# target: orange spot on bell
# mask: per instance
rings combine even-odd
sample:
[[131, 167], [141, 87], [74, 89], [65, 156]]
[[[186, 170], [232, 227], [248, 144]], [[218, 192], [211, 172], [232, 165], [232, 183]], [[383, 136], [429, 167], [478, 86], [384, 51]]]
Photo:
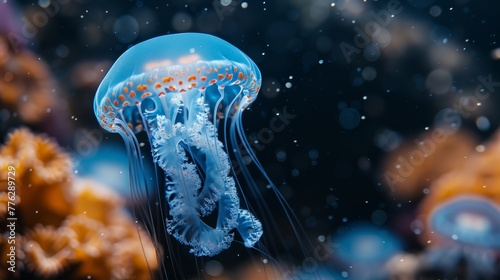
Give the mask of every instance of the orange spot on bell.
[[118, 100], [114, 100], [113, 103], [115, 106], [118, 106], [119, 102], [118, 104]]
[[151, 93], [149, 92], [147, 92], [141, 95], [142, 100], [143, 99], [151, 96]]
[[209, 84], [211, 85], [217, 82], [217, 80], [213, 79], [211, 80], [210, 80]]
[[128, 101], [126, 101], [121, 105], [125, 106], [129, 106], [130, 104], [130, 102]]
[[136, 95], [135, 91], [131, 91], [129, 95], [131, 97], [129, 98], [134, 98]]
[[181, 81], [180, 79], [178, 82], [179, 85], [182, 85], [183, 83], [182, 79]]
[[230, 80], [232, 79], [233, 75], [231, 74], [226, 74], [226, 78]]
[[197, 78], [195, 75], [190, 75], [192, 76], [189, 76], [187, 80], [188, 80], [188, 82], [198, 79]]
[[126, 87], [124, 87], [123, 90], [124, 93], [128, 93], [129, 89]]
[[137, 88], [138, 91], [143, 91], [147, 90], [147, 86], [145, 85], [138, 85]]
[[125, 96], [121, 94], [119, 96], [119, 100], [122, 101], [126, 100], [125, 99]]
[[238, 75], [238, 77], [240, 80], [244, 78], [244, 74], [241, 72], [239, 72]]
[[156, 83], [155, 85], [155, 89], [156, 87], [157, 89], [162, 87], [163, 86], [159, 83]]
[[174, 78], [170, 76], [168, 76], [163, 78], [162, 77], [162, 82], [165, 83], [166, 83], [170, 82], [174, 80]]
[[151, 84], [153, 83], [153, 80], [151, 78], [147, 81]]
[[175, 86], [171, 85], [167, 88], [172, 91], [176, 91], [177, 88]]
[[180, 92], [186, 92], [186, 90], [185, 89], [181, 89]]
[[218, 76], [218, 79], [223, 79], [224, 77], [224, 75], [222, 74], [218, 74], [217, 78]]
[[207, 80], [207, 77], [206, 76], [202, 76], [200, 79], [202, 80], [200, 81], [204, 81], [203, 82]]
[[158, 96], [162, 96], [165, 95], [165, 91], [164, 93], [163, 91], [159, 93]]

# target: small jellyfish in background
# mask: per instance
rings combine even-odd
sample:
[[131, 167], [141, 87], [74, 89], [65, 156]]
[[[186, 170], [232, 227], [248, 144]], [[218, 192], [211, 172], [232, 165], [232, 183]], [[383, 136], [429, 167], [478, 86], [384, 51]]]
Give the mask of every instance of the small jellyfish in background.
[[484, 197], [469, 195], [462, 195], [449, 200], [435, 208], [427, 219], [426, 224], [428, 228], [425, 236], [429, 245], [423, 263], [423, 271], [438, 273], [442, 277], [447, 277], [463, 279], [497, 279], [500, 275], [498, 270], [500, 251], [500, 210], [499, 205]]
[[[260, 201], [257, 185], [243, 161], [243, 154], [250, 157], [277, 195], [282, 207], [287, 204], [270, 181], [251, 149], [242, 125], [242, 114], [256, 98], [261, 85], [261, 74], [254, 62], [237, 48], [223, 40], [207, 34], [184, 33], [156, 37], [133, 46], [118, 58], [100, 84], [94, 100], [94, 111], [101, 126], [107, 131], [120, 134], [126, 143], [130, 166], [132, 195], [138, 197], [146, 195], [148, 179], [143, 176], [144, 165], [142, 161], [141, 146], [136, 134], [144, 131], [149, 141], [153, 162], [164, 171], [165, 198], [168, 204], [168, 215], [166, 219], [166, 231], [181, 243], [190, 247], [190, 252], [196, 256], [213, 256], [228, 248], [234, 239], [234, 233], [238, 232], [243, 244], [247, 247], [253, 247], [259, 240], [263, 232], [262, 222], [247, 209], [251, 209], [243, 193], [245, 187]], [[149, 226], [155, 228], [151, 218], [153, 205], [135, 214], [151, 222]], [[228, 156], [232, 152], [244, 180], [239, 180]], [[260, 213], [270, 212], [268, 206], [259, 204]], [[240, 205], [239, 191], [244, 199]], [[295, 235], [297, 229], [291, 221]], [[263, 217], [268, 222], [273, 217]], [[239, 151], [237, 147], [243, 147], [245, 151]]]
[[385, 228], [375, 226], [368, 223], [358, 222], [347, 226], [345, 230], [340, 231], [330, 240], [330, 244], [332, 252], [332, 261], [334, 266], [341, 271], [343, 276], [352, 279], [388, 279], [388, 273], [385, 269], [386, 263], [395, 255], [402, 252], [403, 248], [403, 244], [397, 236]]
[[441, 277], [465, 279], [498, 279], [500, 275], [499, 266], [500, 262], [500, 174], [497, 167], [500, 161], [500, 139], [497, 135], [484, 145], [478, 146], [478, 152], [472, 154], [467, 165], [442, 176], [431, 185], [430, 192], [419, 205], [417, 222], [422, 226], [416, 230], [420, 241], [426, 248], [420, 274], [435, 277]]

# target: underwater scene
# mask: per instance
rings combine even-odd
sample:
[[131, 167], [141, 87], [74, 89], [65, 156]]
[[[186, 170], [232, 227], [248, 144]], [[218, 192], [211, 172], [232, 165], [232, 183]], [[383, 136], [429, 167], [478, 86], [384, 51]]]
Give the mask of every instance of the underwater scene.
[[297, 0], [251, 1], [236, 0], [1, 0], [0, 5], [0, 279], [162, 280], [166, 279], [255, 280], [264, 279], [367, 280], [500, 279], [500, 36], [497, 2], [459, 0]]

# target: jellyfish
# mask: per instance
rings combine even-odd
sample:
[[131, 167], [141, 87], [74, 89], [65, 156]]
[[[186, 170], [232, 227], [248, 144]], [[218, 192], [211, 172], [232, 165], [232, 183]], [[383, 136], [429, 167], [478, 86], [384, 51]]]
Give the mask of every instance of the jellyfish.
[[481, 196], [469, 194], [470, 195], [459, 195], [446, 201], [433, 209], [425, 222], [427, 227], [424, 237], [430, 245], [425, 254], [424, 265], [424, 270], [438, 270], [445, 277], [454, 277], [461, 275], [469, 279], [487, 279], [500, 276], [498, 269], [500, 250], [500, 206], [489, 199]]
[[[94, 102], [94, 111], [101, 127], [107, 131], [120, 134], [125, 141], [132, 164], [131, 180], [137, 194], [148, 183], [140, 176], [143, 169], [138, 141], [136, 135], [143, 131], [148, 135], [153, 162], [164, 171], [165, 196], [168, 206], [166, 225], [167, 232], [181, 243], [190, 247], [190, 252], [196, 256], [213, 256], [228, 248], [234, 239], [234, 233], [238, 232], [247, 248], [254, 246], [263, 233], [262, 224], [250, 211], [240, 206], [237, 183], [231, 173], [232, 168], [228, 155], [227, 146], [218, 139], [219, 127], [229, 126], [230, 133], [229, 138], [233, 146], [237, 145], [238, 135], [242, 136], [241, 114], [256, 99], [261, 83], [261, 75], [259, 69], [251, 59], [237, 48], [223, 40], [207, 34], [183, 33], [157, 37], [140, 43], [130, 48], [117, 59], [98, 87]], [[215, 217], [216, 222], [210, 224], [208, 216]]]
[[389, 230], [381, 227], [377, 227], [366, 222], [358, 222], [349, 226], [345, 231], [341, 231], [334, 236], [330, 242], [332, 253], [332, 261], [335, 266], [347, 272], [352, 279], [388, 279], [388, 272], [384, 266], [395, 255], [402, 252], [403, 246], [399, 238]]

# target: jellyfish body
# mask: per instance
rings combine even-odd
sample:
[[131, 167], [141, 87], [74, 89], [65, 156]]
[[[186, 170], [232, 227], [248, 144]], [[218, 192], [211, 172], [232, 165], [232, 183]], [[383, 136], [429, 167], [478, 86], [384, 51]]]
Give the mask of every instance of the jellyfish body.
[[387, 275], [384, 266], [389, 259], [402, 251], [402, 244], [398, 237], [387, 229], [374, 226], [368, 223], [360, 222], [348, 226], [346, 230], [338, 233], [331, 239], [332, 259], [334, 265], [341, 269], [346, 270], [353, 279], [386, 279]]
[[[231, 167], [226, 149], [218, 137], [218, 125], [222, 120], [236, 130], [240, 129], [242, 111], [249, 106], [257, 96], [261, 82], [260, 71], [252, 60], [234, 46], [214, 36], [195, 33], [184, 33], [157, 37], [138, 44], [126, 51], [114, 64], [99, 86], [95, 97], [94, 110], [100, 124], [106, 130], [119, 133], [126, 141], [131, 159], [137, 168], [130, 168], [139, 172], [142, 166], [139, 146], [134, 134], [145, 130], [148, 136], [154, 161], [165, 173], [165, 193], [169, 208], [169, 216], [166, 223], [167, 231], [180, 242], [191, 247], [190, 252], [198, 256], [212, 256], [229, 247], [234, 237], [234, 230], [238, 231], [247, 247], [252, 247], [260, 238], [263, 232], [261, 222], [247, 210], [240, 208], [237, 185], [230, 173]], [[216, 223], [211, 225], [204, 221], [203, 217], [216, 214]], [[141, 186], [140, 174], [132, 174], [132, 181]]]
[[488, 279], [494, 276], [500, 276], [497, 268], [500, 252], [500, 207], [487, 198], [471, 195], [460, 195], [441, 204], [431, 212], [427, 220], [427, 236], [431, 246], [427, 251], [425, 261], [426, 266], [438, 269], [448, 276], [452, 277], [458, 267], [466, 267], [467, 279]]
[[433, 211], [429, 220], [429, 225], [440, 239], [444, 239], [461, 244], [464, 246], [470, 246], [500, 249], [500, 209], [487, 199], [473, 196], [466, 196], [456, 198], [442, 205]]

